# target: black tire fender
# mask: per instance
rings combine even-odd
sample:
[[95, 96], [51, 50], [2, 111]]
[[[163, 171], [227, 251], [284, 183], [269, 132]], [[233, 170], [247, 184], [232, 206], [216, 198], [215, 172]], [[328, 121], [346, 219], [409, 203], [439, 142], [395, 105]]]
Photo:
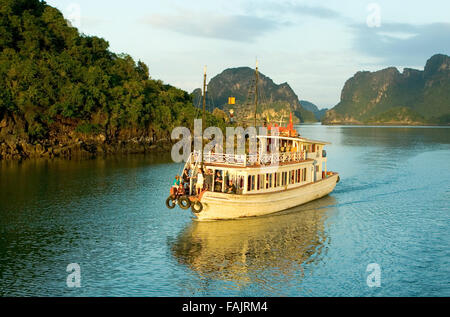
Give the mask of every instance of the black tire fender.
[[197, 214], [201, 212], [202, 212], [203, 208], [203, 204], [199, 201], [197, 201], [191, 204], [192, 213], [193, 212]]
[[169, 196], [166, 200], [166, 207], [169, 209], [174, 209], [176, 205], [176, 203], [174, 199], [173, 200], [172, 196]]
[[191, 207], [191, 203], [190, 199], [186, 196], [182, 196], [182, 197], [178, 199], [178, 202], [181, 209], [186, 210], [190, 208]]

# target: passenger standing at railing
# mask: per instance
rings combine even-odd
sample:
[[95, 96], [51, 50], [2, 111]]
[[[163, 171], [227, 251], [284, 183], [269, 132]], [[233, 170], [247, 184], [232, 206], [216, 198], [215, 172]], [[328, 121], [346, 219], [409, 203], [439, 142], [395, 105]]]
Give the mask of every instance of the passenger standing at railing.
[[201, 169], [199, 169], [197, 176], [196, 191], [198, 197], [203, 189], [204, 183], [204, 181], [203, 170]]
[[188, 192], [190, 191], [188, 191], [189, 187], [189, 179], [190, 181], [189, 170], [187, 169], [186, 168], [183, 172], [182, 178], [183, 182], [183, 185], [187, 193]]
[[205, 189], [209, 191], [212, 191], [212, 187], [213, 179], [214, 175], [212, 170], [208, 169], [206, 169], [205, 177], [205, 181], [206, 187]]

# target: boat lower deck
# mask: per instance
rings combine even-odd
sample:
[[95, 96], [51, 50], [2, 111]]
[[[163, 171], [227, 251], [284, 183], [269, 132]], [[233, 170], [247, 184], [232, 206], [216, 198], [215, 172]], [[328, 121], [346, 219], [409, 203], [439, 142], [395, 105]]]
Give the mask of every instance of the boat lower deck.
[[199, 221], [208, 220], [212, 220], [231, 219], [264, 215], [277, 212], [297, 206], [325, 196], [333, 191], [339, 179], [338, 173], [333, 173], [329, 176], [316, 182], [306, 184], [293, 188], [274, 192], [251, 194], [241, 195], [212, 192], [205, 192], [202, 196], [200, 200], [203, 206], [202, 212], [195, 214]]

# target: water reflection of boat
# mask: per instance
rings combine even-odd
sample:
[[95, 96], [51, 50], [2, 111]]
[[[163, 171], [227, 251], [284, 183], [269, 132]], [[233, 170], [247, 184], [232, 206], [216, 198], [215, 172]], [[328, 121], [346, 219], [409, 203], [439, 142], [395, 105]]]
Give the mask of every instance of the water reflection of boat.
[[179, 263], [185, 265], [203, 277], [233, 282], [237, 285], [244, 285], [254, 279], [261, 279], [260, 272], [264, 270], [274, 270], [280, 273], [279, 276], [290, 276], [297, 271], [301, 276], [305, 267], [320, 260], [326, 252], [328, 240], [325, 231], [324, 223], [336, 203], [333, 197], [329, 196], [275, 215], [217, 222], [194, 222], [189, 225], [170, 246], [172, 253]]

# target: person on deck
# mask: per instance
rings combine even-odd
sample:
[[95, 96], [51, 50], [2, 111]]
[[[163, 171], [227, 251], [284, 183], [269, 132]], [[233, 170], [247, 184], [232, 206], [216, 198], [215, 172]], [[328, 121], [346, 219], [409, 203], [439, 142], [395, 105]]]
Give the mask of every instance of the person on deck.
[[178, 175], [176, 175], [173, 184], [174, 187], [178, 187], [180, 183], [180, 176]]
[[187, 193], [189, 190], [190, 182], [190, 178], [188, 169], [185, 169], [183, 172], [182, 178], [183, 182], [183, 186]]
[[221, 192], [222, 190], [222, 184], [223, 180], [221, 175], [219, 170], [218, 172], [217, 170], [215, 178], [214, 191], [217, 192]]
[[196, 191], [197, 195], [198, 197], [203, 189], [204, 183], [204, 181], [203, 170], [201, 169], [200, 169], [197, 175]]
[[182, 183], [180, 181], [180, 183], [177, 190], [177, 195], [180, 197], [185, 195], [185, 189]]
[[212, 191], [212, 186], [213, 180], [214, 174], [213, 176], [213, 171], [209, 169], [206, 170], [205, 180], [206, 190], [211, 191]]
[[236, 194], [236, 187], [233, 182], [231, 178], [228, 183], [227, 189], [227, 193], [232, 194]]
[[181, 182], [180, 180], [180, 176], [178, 175], [176, 175], [172, 186], [171, 189], [171, 195], [176, 195], [176, 194], [178, 190], [178, 188]]

